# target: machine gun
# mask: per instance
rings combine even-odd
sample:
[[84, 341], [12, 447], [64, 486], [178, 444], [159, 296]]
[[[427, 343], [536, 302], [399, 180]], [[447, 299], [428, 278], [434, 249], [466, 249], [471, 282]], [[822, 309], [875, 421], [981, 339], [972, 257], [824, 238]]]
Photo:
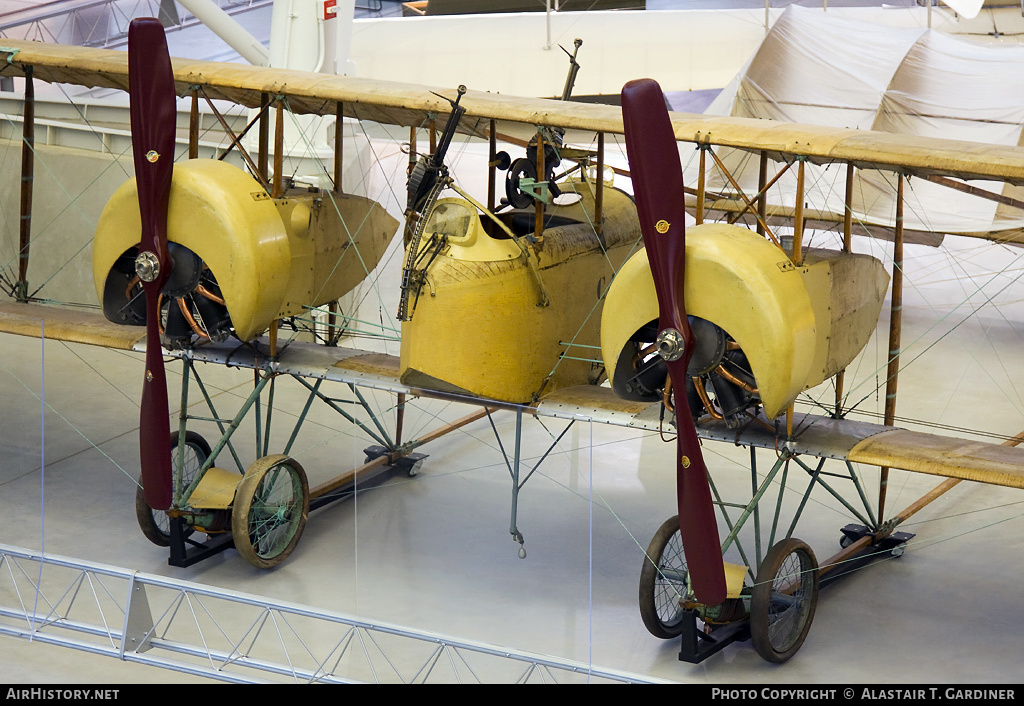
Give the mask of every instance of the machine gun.
[[[554, 128], [551, 134], [551, 139], [544, 142], [543, 179], [538, 179], [539, 174], [537, 148], [537, 135], [532, 138], [527, 148], [527, 156], [511, 162], [506, 178], [506, 201], [515, 208], [528, 208], [536, 198], [532, 190], [546, 181], [548, 194], [554, 199], [561, 193], [555, 181], [555, 169], [560, 163], [559, 153], [563, 142], [564, 132], [563, 128]], [[574, 42], [574, 50], [571, 54], [564, 47], [558, 45], [569, 56], [570, 66], [561, 97], [562, 102], [570, 100], [580, 65], [575, 58], [582, 43], [582, 39], [576, 38]]]
[[408, 179], [406, 217], [408, 241], [401, 285], [401, 294], [397, 319], [401, 321], [410, 321], [422, 285], [425, 271], [444, 246], [445, 238], [436, 239], [421, 248], [422, 237], [428, 215], [441, 192], [450, 180], [444, 159], [461, 118], [465, 111], [459, 104], [467, 89], [464, 85], [459, 85], [457, 97], [454, 101], [438, 94], [434, 94], [448, 101], [452, 110], [434, 153], [418, 158]]
[[420, 157], [414, 166], [407, 183], [407, 216], [416, 213], [424, 213], [425, 202], [441, 177], [447, 176], [447, 168], [444, 163], [445, 156], [465, 109], [458, 105], [466, 91], [466, 86], [459, 85], [457, 98], [453, 101], [436, 93], [433, 94], [447, 100], [452, 107], [452, 111], [441, 136], [436, 150], [433, 154]]

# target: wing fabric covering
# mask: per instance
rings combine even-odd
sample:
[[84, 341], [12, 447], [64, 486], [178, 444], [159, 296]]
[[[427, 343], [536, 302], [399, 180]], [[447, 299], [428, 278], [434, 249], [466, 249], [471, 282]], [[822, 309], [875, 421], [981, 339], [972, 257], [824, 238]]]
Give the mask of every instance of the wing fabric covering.
[[163, 28], [158, 20], [151, 18], [133, 20], [129, 29], [129, 81], [130, 113], [133, 153], [138, 189], [142, 228], [139, 252], [154, 254], [157, 265], [155, 277], [148, 281], [142, 276], [147, 309], [146, 369], [141, 403], [140, 426], [140, 462], [146, 501], [153, 509], [166, 510], [172, 505], [171, 456], [167, 389], [159, 327], [160, 293], [170, 273], [171, 265], [167, 244], [167, 210], [173, 165], [176, 110], [173, 74]]
[[[685, 204], [681, 168], [675, 138], [662, 91], [657, 83], [649, 79], [627, 82], [621, 93], [625, 140], [643, 238], [650, 262], [659, 304], [659, 330], [674, 329], [682, 335], [684, 346], [681, 358], [665, 361], [675, 390], [685, 390], [686, 372], [693, 349], [694, 337], [688, 323], [683, 296], [685, 253]], [[714, 507], [696, 428], [684, 401], [676, 414], [677, 434], [677, 498], [680, 529], [691, 582], [696, 598], [705, 605], [718, 605], [726, 599], [727, 592], [722, 554]]]

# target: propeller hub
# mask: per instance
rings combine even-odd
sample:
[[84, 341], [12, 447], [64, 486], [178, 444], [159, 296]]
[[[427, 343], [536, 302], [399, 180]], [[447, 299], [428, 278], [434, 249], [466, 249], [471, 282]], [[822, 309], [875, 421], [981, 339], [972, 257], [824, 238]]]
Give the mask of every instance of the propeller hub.
[[143, 282], [153, 282], [158, 278], [160, 270], [160, 265], [158, 257], [155, 253], [148, 251], [144, 251], [137, 256], [135, 262], [135, 269], [136, 273]]
[[655, 341], [659, 356], [665, 360], [670, 362], [678, 360], [683, 356], [684, 350], [684, 340], [682, 334], [677, 330], [673, 328], [666, 328], [659, 333]]

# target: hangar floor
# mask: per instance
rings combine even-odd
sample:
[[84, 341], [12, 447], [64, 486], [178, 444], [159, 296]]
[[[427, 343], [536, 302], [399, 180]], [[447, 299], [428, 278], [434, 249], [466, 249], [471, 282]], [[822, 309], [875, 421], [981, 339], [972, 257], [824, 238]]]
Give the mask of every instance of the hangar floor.
[[[510, 480], [485, 420], [425, 447], [429, 457], [416, 478], [400, 478], [313, 513], [294, 555], [270, 572], [253, 569], [232, 549], [185, 570], [168, 566], [166, 551], [148, 543], [137, 527], [134, 508], [140, 358], [109, 350], [0, 335], [0, 450], [4, 460], [0, 467], [0, 543], [221, 587], [464, 638], [682, 682], [745, 683], [987, 683], [1015, 681], [1024, 615], [1016, 609], [1024, 532], [1020, 491], [964, 483], [920, 513], [904, 529], [917, 534], [902, 559], [881, 561], [824, 589], [804, 648], [782, 667], [762, 662], [747, 642], [735, 644], [696, 667], [677, 661], [678, 642], [653, 639], [640, 623], [635, 595], [644, 546], [673, 508], [672, 448], [653, 434], [579, 422], [526, 485], [518, 503], [528, 556], [520, 560], [508, 533]], [[984, 353], [1021, 345], [1017, 324], [970, 320], [943, 341], [955, 350], [905, 375], [900, 408], [908, 417], [945, 416], [948, 398], [987, 428], [1006, 427], [985, 418], [994, 369], [1020, 380], [1020, 356], [1001, 361]], [[0, 637], [4, 681], [68, 683], [188, 682], [194, 678], [81, 652]], [[357, 463], [364, 443], [340, 419], [313, 417], [295, 450], [314, 485]], [[825, 493], [818, 493], [795, 532], [822, 557], [832, 555], [847, 518]], [[725, 490], [750, 493], [746, 450], [707, 442], [707, 462]], [[206, 365], [203, 374], [224, 408], [251, 384], [251, 373]], [[411, 435], [468, 412], [468, 408], [420, 400], [406, 418]], [[937, 478], [894, 472], [890, 482], [888, 508], [903, 508], [937, 483]], [[529, 420], [524, 437], [525, 457], [537, 458], [562, 422]], [[908, 330], [912, 336], [930, 323], [911, 311]], [[509, 434], [515, 417], [506, 411], [495, 416], [504, 433]], [[301, 403], [280, 386], [280, 410]], [[46, 395], [45, 429], [41, 422], [40, 393]]]

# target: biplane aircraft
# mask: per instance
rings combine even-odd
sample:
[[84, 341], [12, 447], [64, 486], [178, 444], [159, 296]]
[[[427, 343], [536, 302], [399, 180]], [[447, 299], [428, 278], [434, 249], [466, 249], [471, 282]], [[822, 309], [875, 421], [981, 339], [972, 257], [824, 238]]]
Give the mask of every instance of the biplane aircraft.
[[[357, 474], [396, 462], [436, 436], [407, 441], [385, 434], [363, 468], [312, 490], [298, 461], [259, 442], [260, 458], [236, 473], [216, 465], [233, 450], [230, 437], [253, 408], [260, 435], [262, 403], [272, 403], [274, 380], [293, 376], [317, 399], [347, 415], [321, 388], [331, 382], [394, 393], [397, 417], [411, 396], [451, 399], [484, 408], [454, 426], [502, 408], [516, 413], [511, 534], [522, 545], [515, 514], [520, 480], [519, 435], [523, 416], [583, 419], [677, 435], [677, 513], [653, 536], [640, 575], [640, 612], [645, 625], [658, 638], [682, 638], [680, 659], [698, 662], [733, 642], [750, 638], [762, 658], [781, 663], [797, 652], [812, 622], [820, 581], [849, 567], [852, 558], [903, 551], [901, 523], [962, 479], [1024, 488], [1024, 453], [1013, 438], [1003, 445], [895, 428], [895, 397], [899, 370], [903, 182], [918, 176], [1024, 184], [1024, 148], [668, 112], [658, 85], [646, 80], [626, 85], [621, 108], [525, 98], [167, 58], [158, 22], [138, 20], [130, 53], [7, 41], [1, 75], [130, 90], [136, 176], [111, 198], [93, 242], [95, 286], [104, 317], [20, 300], [0, 305], [0, 331], [35, 336], [43, 319], [48, 337], [146, 352], [140, 430], [141, 485], [136, 505], [141, 528], [153, 542], [171, 547], [171, 562], [184, 565], [232, 544], [254, 566], [269, 567], [284, 561], [300, 537], [311, 503], [326, 498]], [[398, 226], [372, 202], [330, 190], [291, 187], [270, 159], [268, 123], [261, 121], [262, 146], [246, 172], [211, 160], [173, 161], [175, 97], [219, 99], [268, 112], [333, 115], [339, 133], [345, 119], [416, 128], [445, 124], [441, 139], [417, 160], [412, 147], [401, 276], [379, 284], [398, 293], [402, 348], [398, 357], [338, 345], [281, 339], [281, 330], [300, 312], [336, 299], [371, 270]], [[723, 195], [683, 186], [678, 153], [695, 145], [702, 159], [718, 150], [740, 150], [799, 170], [809, 163], [894, 173], [900, 186], [892, 220], [871, 225], [891, 233], [895, 246], [891, 271], [872, 256], [852, 252], [853, 209], [846, 208], [841, 249], [805, 247], [802, 193], [792, 209], [792, 237], [778, 237], [760, 216], [754, 229], [727, 222], [705, 223], [705, 204]], [[810, 478], [801, 505], [816, 487], [839, 497], [858, 522], [842, 529], [842, 551], [823, 561], [783, 525], [767, 494], [792, 467]], [[891, 338], [883, 384], [888, 402], [882, 424], [852, 420], [842, 401], [843, 375], [876, 326], [889, 290]], [[200, 386], [223, 437], [213, 444], [190, 429], [189, 386], [203, 361], [255, 370], [254, 390], [232, 419], [218, 414]], [[853, 463], [946, 477], [935, 491], [896, 514], [885, 509], [884, 480], [876, 503], [867, 498]], [[753, 496], [737, 508], [721, 500], [700, 448], [711, 440], [750, 447]], [[443, 158], [456, 132], [487, 141], [491, 174], [486, 204], [455, 182]], [[182, 409], [174, 434], [169, 423], [164, 358], [183, 361]], [[797, 396], [828, 381], [837, 391], [835, 406], [798, 414]], [[741, 535], [760, 514], [772, 515], [769, 549], [744, 547]], [[767, 169], [755, 196], [734, 192], [743, 213], [760, 214], [769, 197]], [[625, 136], [629, 170], [609, 166], [606, 137]], [[756, 469], [759, 448], [774, 458], [767, 474]], [[615, 187], [615, 170], [630, 176], [634, 193]], [[844, 466], [846, 476], [822, 473], [826, 460]], [[516, 160], [497, 149], [498, 142], [526, 151]], [[31, 138], [30, 88], [25, 111], [26, 145]], [[505, 199], [496, 197], [500, 169], [505, 168]], [[13, 287], [14, 299], [31, 300], [26, 287]]]

